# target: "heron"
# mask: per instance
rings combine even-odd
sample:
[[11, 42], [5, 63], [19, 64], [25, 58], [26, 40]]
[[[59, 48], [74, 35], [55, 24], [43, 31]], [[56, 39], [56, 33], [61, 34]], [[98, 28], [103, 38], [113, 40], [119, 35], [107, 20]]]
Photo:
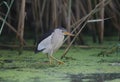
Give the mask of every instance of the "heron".
[[40, 38], [40, 40], [37, 44], [35, 52], [37, 53], [38, 52], [43, 52], [43, 53], [48, 55], [50, 65], [51, 64], [52, 64], [53, 59], [54, 60], [58, 62], [58, 64], [64, 64], [64, 62], [54, 57], [53, 54], [54, 53], [61, 47], [64, 42], [65, 35], [72, 36], [73, 36], [75, 35], [69, 32], [64, 28], [63, 27], [59, 27], [55, 29], [51, 32], [44, 35], [44, 38], [43, 36], [41, 40]]

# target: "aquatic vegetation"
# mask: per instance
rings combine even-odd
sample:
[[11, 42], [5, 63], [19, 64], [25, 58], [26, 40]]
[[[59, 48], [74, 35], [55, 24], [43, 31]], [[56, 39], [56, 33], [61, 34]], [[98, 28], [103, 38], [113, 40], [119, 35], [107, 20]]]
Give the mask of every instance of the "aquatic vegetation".
[[[115, 74], [115, 76], [112, 76], [116, 78], [110, 80], [114, 82], [115, 80], [120, 81], [119, 77], [116, 77], [116, 74], [118, 74], [118, 76], [120, 76], [120, 65], [118, 64], [111, 64], [114, 63], [120, 63], [120, 55], [118, 55], [114, 53], [108, 57], [98, 57], [97, 55], [102, 49], [93, 48], [87, 49], [83, 49], [79, 47], [73, 46], [70, 50], [66, 56], [67, 56], [67, 59], [64, 58], [63, 61], [66, 63], [63, 65], [57, 65], [56, 63], [53, 65], [49, 65], [47, 57], [44, 54], [40, 53], [35, 55], [34, 52], [30, 51], [24, 51], [23, 54], [19, 55], [18, 56], [17, 51], [5, 50], [1, 50], [0, 57], [0, 81], [3, 82], [72, 82], [77, 81], [75, 82], [91, 80], [96, 80], [93, 78], [101, 76], [105, 78], [105, 79], [101, 79], [106, 81], [106, 78], [107, 77], [109, 78], [109, 75], [106, 74]], [[64, 50], [65, 49], [61, 49], [56, 53], [53, 55], [57, 58], [60, 58]], [[83, 77], [82, 79], [78, 78], [82, 76]], [[91, 79], [89, 78], [86, 77], [91, 77]], [[100, 75], [103, 74], [103, 76]]]

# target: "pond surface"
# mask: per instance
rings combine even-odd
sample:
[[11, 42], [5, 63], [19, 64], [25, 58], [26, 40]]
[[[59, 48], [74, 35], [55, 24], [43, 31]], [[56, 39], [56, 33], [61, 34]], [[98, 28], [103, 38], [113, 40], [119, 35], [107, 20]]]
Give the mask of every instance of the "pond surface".
[[72, 74], [68, 76], [71, 78], [71, 82], [103, 82], [117, 79], [120, 79], [120, 73], [96, 73], [92, 74]]
[[[61, 59], [66, 63], [63, 65], [56, 65], [56, 63], [53, 64], [55, 65], [50, 65], [49, 66], [47, 57], [41, 53], [37, 55], [36, 55], [31, 51], [24, 51], [23, 54], [19, 55], [18, 55], [16, 51], [6, 50], [1, 50], [0, 53], [0, 82], [120, 82], [120, 55], [115, 53], [112, 54], [108, 57], [99, 57], [97, 56], [98, 54], [102, 49], [94, 49], [96, 48], [90, 49], [82, 49], [75, 47], [77, 48], [73, 48], [68, 52], [67, 57], [69, 58], [65, 59]], [[57, 53], [54, 54], [55, 57], [59, 59], [64, 51], [64, 50], [60, 49]]]

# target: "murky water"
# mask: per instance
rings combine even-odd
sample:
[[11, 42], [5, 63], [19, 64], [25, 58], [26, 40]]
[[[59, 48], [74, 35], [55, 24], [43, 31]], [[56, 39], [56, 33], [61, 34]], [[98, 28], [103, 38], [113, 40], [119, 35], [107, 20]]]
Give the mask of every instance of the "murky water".
[[71, 78], [71, 82], [103, 82], [117, 79], [120, 79], [120, 73], [97, 73], [99, 74], [95, 73], [93, 74], [84, 74], [86, 75], [82, 74], [73, 75], [75, 74], [72, 74], [68, 76]]

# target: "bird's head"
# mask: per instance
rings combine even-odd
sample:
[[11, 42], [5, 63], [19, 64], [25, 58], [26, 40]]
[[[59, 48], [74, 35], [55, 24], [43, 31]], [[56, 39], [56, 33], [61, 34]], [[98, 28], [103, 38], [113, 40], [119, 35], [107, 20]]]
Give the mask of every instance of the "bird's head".
[[57, 28], [65, 35], [72, 36], [74, 36], [74, 34], [72, 34], [65, 29], [66, 28], [61, 27]]

